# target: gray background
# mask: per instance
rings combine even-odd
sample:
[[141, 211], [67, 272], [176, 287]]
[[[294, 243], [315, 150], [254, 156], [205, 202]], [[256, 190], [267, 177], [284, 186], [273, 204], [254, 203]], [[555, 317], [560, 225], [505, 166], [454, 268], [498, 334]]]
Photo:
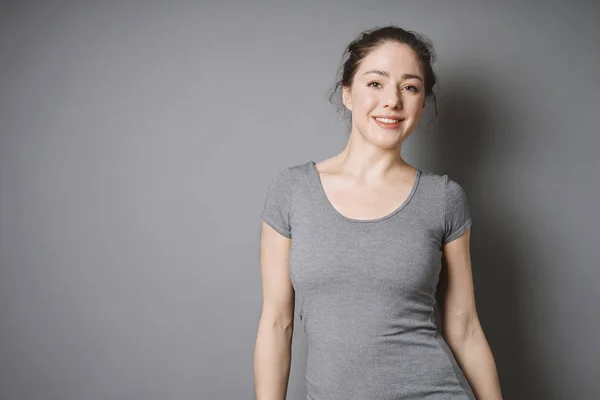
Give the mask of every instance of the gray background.
[[[337, 1], [310, 2], [145, 2], [3, 1], [0, 16], [0, 399], [96, 400], [104, 399], [253, 399], [253, 347], [261, 304], [259, 260], [260, 216], [269, 180], [284, 167], [339, 153], [346, 140], [344, 124], [327, 100], [344, 47], [360, 30], [389, 22], [424, 33], [433, 40], [438, 54], [439, 118], [429, 112], [404, 147], [404, 158], [421, 168], [449, 175], [466, 188], [473, 212], [472, 253], [478, 311], [497, 362], [505, 399], [596, 399], [600, 397], [598, 304], [600, 199], [598, 72], [600, 68], [598, 9], [592, 2], [421, 1]], [[297, 320], [288, 399], [302, 400], [305, 345], [301, 322]]]

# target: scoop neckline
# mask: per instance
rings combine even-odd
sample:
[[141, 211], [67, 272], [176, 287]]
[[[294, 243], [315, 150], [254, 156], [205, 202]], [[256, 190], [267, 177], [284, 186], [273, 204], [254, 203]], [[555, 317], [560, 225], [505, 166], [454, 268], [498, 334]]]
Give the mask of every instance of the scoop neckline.
[[328, 198], [323, 186], [319, 171], [316, 166], [316, 162], [310, 159], [309, 163], [311, 172], [314, 182], [316, 182], [320, 195], [331, 211], [336, 215], [342, 219], [350, 222], [359, 223], [370, 223], [382, 221], [392, 217], [401, 211], [407, 206], [414, 196], [419, 183], [422, 171], [418, 168], [416, 168], [416, 174], [413, 185], [409, 194], [402, 204], [394, 210], [386, 215], [372, 219], [357, 219], [348, 217], [344, 215], [335, 208]]

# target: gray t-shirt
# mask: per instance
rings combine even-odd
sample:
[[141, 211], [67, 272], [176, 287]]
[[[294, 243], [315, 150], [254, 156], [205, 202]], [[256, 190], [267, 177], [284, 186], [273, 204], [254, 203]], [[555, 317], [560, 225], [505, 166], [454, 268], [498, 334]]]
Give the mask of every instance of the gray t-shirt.
[[446, 175], [441, 176], [424, 170], [418, 170], [414, 185], [406, 201], [394, 211], [383, 217], [370, 220], [357, 220], [346, 217], [335, 209], [326, 196], [315, 163], [311, 161], [283, 169], [270, 183], [261, 218], [281, 234], [291, 239], [289, 267], [296, 298], [295, 309], [304, 324], [308, 350], [305, 380], [307, 400], [375, 400], [426, 399], [432, 400], [475, 399], [470, 386], [446, 342], [437, 329], [434, 313], [436, 288], [441, 267], [442, 245], [459, 237], [472, 225], [466, 195], [461, 186]]

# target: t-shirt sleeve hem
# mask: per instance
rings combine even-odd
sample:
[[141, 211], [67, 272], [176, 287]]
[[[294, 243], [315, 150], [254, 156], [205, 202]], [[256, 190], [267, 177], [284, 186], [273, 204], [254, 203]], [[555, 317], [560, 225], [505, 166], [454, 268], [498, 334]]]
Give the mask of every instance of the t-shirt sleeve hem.
[[451, 235], [444, 239], [442, 242], [443, 245], [447, 244], [461, 236], [472, 224], [472, 220], [470, 219], [467, 221], [458, 229]]
[[275, 223], [267, 217], [263, 216], [262, 220], [268, 224], [270, 226], [277, 232], [283, 236], [287, 238], [291, 238], [291, 233], [286, 229], [282, 227]]

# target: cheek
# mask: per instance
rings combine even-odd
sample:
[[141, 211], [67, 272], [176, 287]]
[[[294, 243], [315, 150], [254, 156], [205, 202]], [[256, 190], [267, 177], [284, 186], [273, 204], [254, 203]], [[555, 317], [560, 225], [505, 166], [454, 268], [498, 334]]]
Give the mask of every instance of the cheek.
[[376, 94], [372, 91], [363, 91], [358, 93], [357, 92], [355, 99], [353, 99], [353, 103], [356, 111], [360, 110], [363, 112], [368, 112], [372, 110], [376, 107], [378, 103], [378, 99]]
[[416, 97], [408, 99], [404, 103], [406, 110], [411, 115], [419, 116], [423, 109], [422, 107], [424, 100], [419, 96], [420, 97]]

